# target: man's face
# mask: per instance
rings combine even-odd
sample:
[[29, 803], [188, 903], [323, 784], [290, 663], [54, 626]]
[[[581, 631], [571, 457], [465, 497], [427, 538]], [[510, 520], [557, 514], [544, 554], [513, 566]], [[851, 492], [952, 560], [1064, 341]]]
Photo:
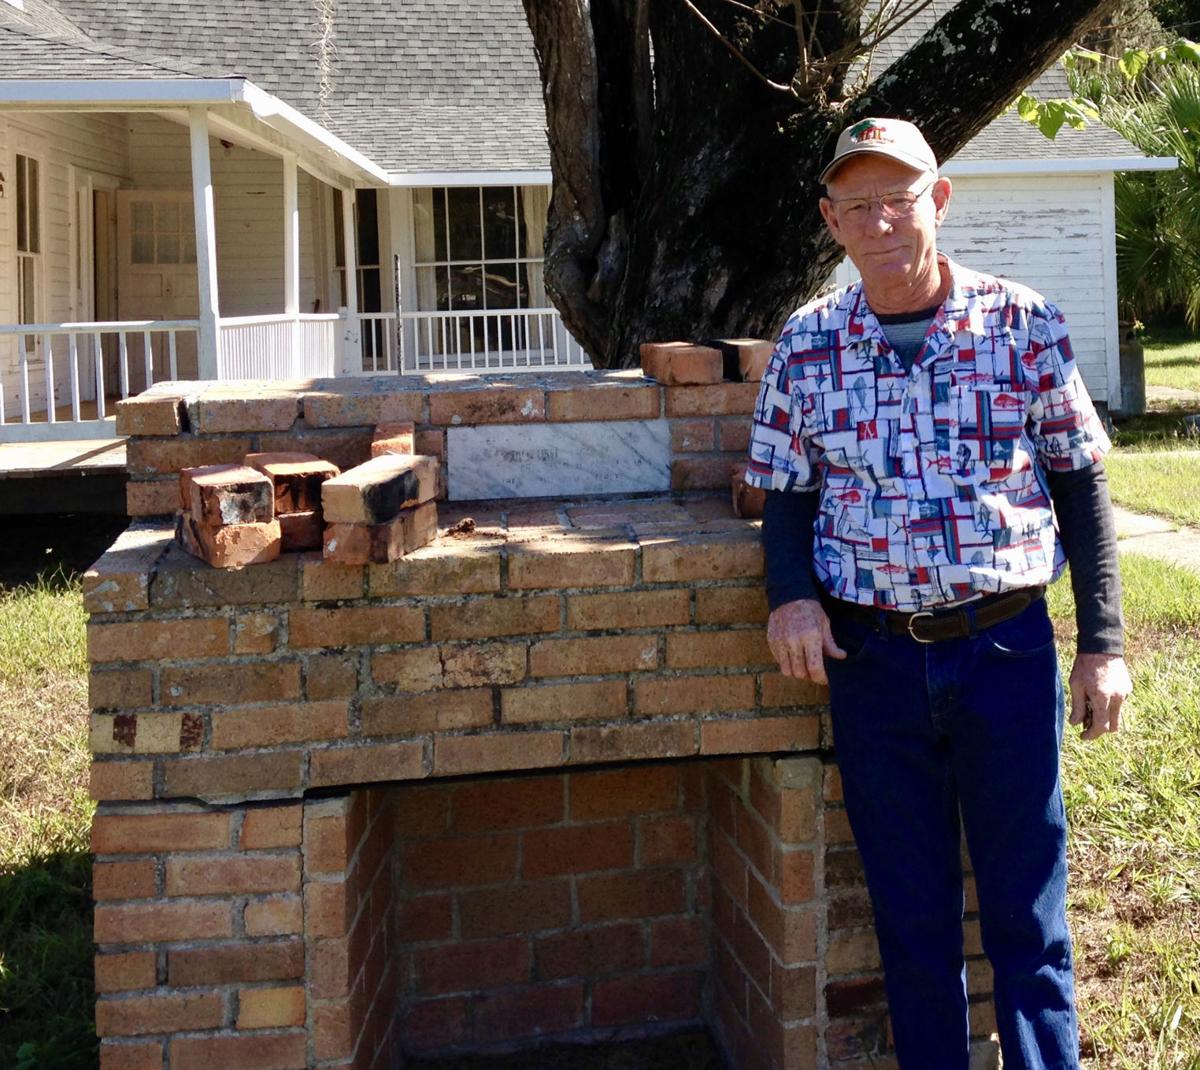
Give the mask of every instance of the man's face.
[[[950, 196], [950, 181], [912, 169], [887, 157], [866, 155], [848, 159], [834, 174], [827, 185], [828, 195], [820, 201], [821, 212], [832, 235], [845, 250], [858, 269], [868, 290], [895, 292], [918, 282], [931, 271], [937, 272], [935, 233], [946, 213]], [[909, 211], [889, 216], [877, 199], [864, 210], [851, 202], [905, 191], [921, 194]]]

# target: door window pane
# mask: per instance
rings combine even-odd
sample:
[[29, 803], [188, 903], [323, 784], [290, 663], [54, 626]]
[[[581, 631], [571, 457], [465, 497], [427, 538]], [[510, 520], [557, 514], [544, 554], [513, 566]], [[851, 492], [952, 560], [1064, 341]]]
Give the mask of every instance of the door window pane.
[[131, 259], [134, 264], [151, 264], [155, 263], [154, 244], [154, 238], [152, 233], [147, 234], [133, 233], [132, 242]]
[[179, 228], [179, 213], [177, 204], [171, 202], [163, 203], [159, 202], [155, 207], [155, 229], [159, 232], [177, 232]]
[[377, 200], [377, 191], [373, 189], [362, 189], [357, 192], [356, 199], [358, 239], [358, 258], [361, 265], [376, 266], [380, 263]]
[[17, 234], [17, 251], [28, 251], [28, 203], [25, 162], [26, 158], [18, 155], [16, 159], [16, 175], [17, 185], [16, 198]]
[[28, 236], [28, 251], [34, 253], [40, 252], [40, 222], [38, 161], [28, 157], [27, 162], [28, 171], [27, 188], [29, 205], [27, 214]]
[[474, 187], [452, 188], [447, 191], [447, 199], [449, 219], [449, 257], [450, 261], [477, 260], [482, 258], [482, 237], [480, 227], [480, 190]]
[[37, 323], [36, 292], [36, 260], [30, 256], [20, 256], [18, 260], [18, 295], [20, 324]]
[[482, 190], [483, 210], [483, 257], [487, 260], [514, 259], [517, 255], [516, 246], [515, 197], [513, 187], [487, 187]]
[[132, 228], [134, 232], [143, 233], [153, 233], [154, 226], [153, 204], [148, 202], [134, 201], [131, 206]]
[[156, 263], [161, 264], [177, 264], [180, 259], [180, 242], [177, 234], [160, 234], [157, 239], [157, 252]]

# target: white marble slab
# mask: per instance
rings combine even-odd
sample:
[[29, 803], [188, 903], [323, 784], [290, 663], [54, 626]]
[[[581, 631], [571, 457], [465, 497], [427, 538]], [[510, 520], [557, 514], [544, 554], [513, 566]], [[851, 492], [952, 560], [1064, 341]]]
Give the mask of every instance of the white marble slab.
[[668, 420], [493, 425], [447, 429], [447, 461], [448, 499], [455, 501], [488, 499], [665, 491], [670, 488], [670, 434]]

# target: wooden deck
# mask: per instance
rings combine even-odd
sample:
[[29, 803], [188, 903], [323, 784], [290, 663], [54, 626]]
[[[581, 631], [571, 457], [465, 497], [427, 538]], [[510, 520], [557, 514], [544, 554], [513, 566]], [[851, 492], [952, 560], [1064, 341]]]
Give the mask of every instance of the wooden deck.
[[89, 513], [124, 513], [124, 485], [126, 480], [124, 439], [108, 438], [26, 443], [0, 443], [0, 514]]

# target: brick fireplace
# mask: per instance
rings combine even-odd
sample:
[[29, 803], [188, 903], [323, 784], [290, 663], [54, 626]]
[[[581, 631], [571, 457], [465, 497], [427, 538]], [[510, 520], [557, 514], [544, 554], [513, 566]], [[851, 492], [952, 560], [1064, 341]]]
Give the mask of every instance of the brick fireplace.
[[[766, 647], [757, 524], [734, 517], [722, 488], [742, 448], [754, 390], [747, 384], [665, 387], [628, 373], [314, 384], [256, 390], [176, 383], [121, 406], [131, 465], [130, 512], [140, 517], [85, 578], [91, 662], [97, 1011], [102, 1070], [389, 1068], [454, 1053], [524, 1050], [545, 1043], [597, 1043], [705, 1025], [736, 1069], [889, 1068], [886, 1009], [865, 890], [841, 801], [821, 690], [780, 676]], [[239, 570], [209, 569], [172, 542], [176, 471], [260, 449], [304, 449], [344, 465], [365, 457], [375, 424], [415, 422], [419, 450], [442, 457], [453, 498], [458, 429], [565, 424], [580, 443], [636, 420], [644, 442], [661, 441], [660, 489], [579, 496], [545, 484], [540, 498], [441, 503], [441, 537], [391, 564], [341, 565], [304, 553]], [[981, 1067], [992, 1059], [990, 981], [973, 912], [967, 916], [972, 1019]], [[475, 530], [446, 533], [464, 515]]]

